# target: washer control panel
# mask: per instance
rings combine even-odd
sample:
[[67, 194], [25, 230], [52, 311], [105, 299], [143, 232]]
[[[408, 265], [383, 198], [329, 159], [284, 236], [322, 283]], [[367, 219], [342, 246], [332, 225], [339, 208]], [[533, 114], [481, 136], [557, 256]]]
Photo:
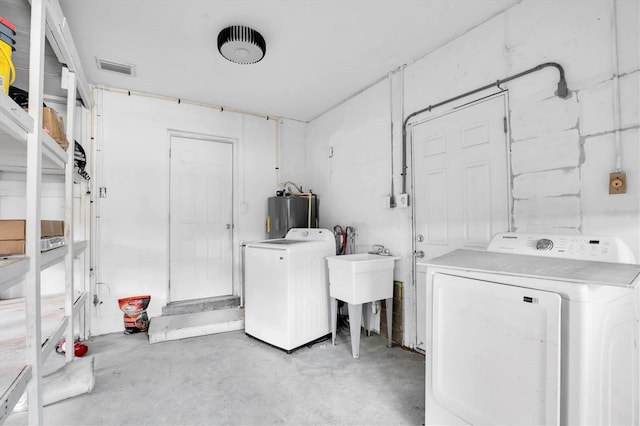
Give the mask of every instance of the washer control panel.
[[335, 237], [333, 233], [327, 229], [317, 228], [293, 228], [288, 231], [284, 239], [290, 239], [302, 241], [335, 241]]
[[488, 251], [572, 259], [620, 263], [635, 263], [634, 256], [630, 249], [623, 241], [616, 237], [606, 236], [596, 236], [560, 234], [499, 233], [494, 236], [487, 247]]

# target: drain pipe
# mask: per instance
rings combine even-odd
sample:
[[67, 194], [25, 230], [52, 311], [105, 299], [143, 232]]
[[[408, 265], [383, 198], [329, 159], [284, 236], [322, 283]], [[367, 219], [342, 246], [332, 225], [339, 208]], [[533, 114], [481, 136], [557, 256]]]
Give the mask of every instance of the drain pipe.
[[[275, 173], [276, 187], [279, 187], [281, 185], [280, 180], [280, 145], [281, 133], [280, 120], [275, 118], [275, 124], [276, 122], [275, 129]], [[266, 118], [269, 120], [269, 117]]]
[[479, 92], [486, 90], [495, 86], [499, 88], [501, 84], [505, 83], [543, 69], [547, 67], [555, 67], [559, 73], [559, 82], [558, 80], [556, 95], [565, 99], [570, 96], [565, 77], [563, 68], [560, 64], [553, 62], [547, 62], [534, 67], [519, 73], [486, 85], [479, 88], [429, 106], [409, 114], [403, 122], [402, 133], [402, 194], [406, 194], [406, 188], [407, 152], [406, 129], [410, 119], [424, 112], [429, 112], [433, 109]]
[[394, 183], [394, 146], [393, 142], [394, 138], [393, 107], [393, 85], [392, 72], [388, 72], [389, 90], [389, 109], [390, 131], [390, 201], [389, 203], [391, 208], [397, 207], [396, 206]]

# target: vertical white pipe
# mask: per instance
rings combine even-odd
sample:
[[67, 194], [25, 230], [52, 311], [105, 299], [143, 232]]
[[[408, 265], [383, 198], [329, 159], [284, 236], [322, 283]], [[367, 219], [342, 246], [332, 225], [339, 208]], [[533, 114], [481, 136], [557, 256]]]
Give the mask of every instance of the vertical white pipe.
[[[400, 69], [400, 86], [399, 90], [400, 94], [400, 126], [402, 127], [405, 118], [404, 115], [404, 74], [406, 66], [406, 64], [403, 64]], [[402, 140], [402, 129], [400, 132], [400, 137]]]
[[280, 119], [275, 119], [276, 126], [275, 127], [275, 167], [276, 187], [278, 188], [282, 185], [280, 175], [280, 132], [281, 134]]
[[[91, 180], [83, 182], [80, 186], [80, 201], [79, 212], [81, 212], [82, 217], [80, 221], [82, 229], [82, 239], [87, 241], [87, 245], [85, 251], [80, 259], [80, 285], [83, 292], [87, 295], [84, 299], [83, 308], [79, 317], [79, 329], [83, 340], [88, 340], [90, 336], [91, 293], [92, 263], [91, 255], [92, 251], [92, 230], [93, 222], [92, 218], [91, 187]], [[85, 148], [86, 158], [87, 162], [85, 168], [91, 178], [95, 178], [91, 160], [93, 156], [91, 149], [92, 127], [93, 123], [90, 109], [82, 108], [81, 117], [82, 122], [81, 141]], [[92, 100], [91, 107], [93, 106], [93, 100], [94, 92], [92, 86], [90, 92]]]
[[391, 203], [390, 207], [395, 207], [394, 180], [394, 127], [393, 122], [394, 118], [393, 113], [393, 85], [392, 72], [388, 72], [389, 90], [389, 112], [390, 134], [390, 195]]
[[74, 142], [76, 91], [76, 82], [75, 73], [69, 72], [67, 68], [63, 68], [62, 76], [63, 80], [63, 85], [67, 90], [67, 110], [66, 137], [69, 144], [67, 151], [67, 163], [65, 167], [65, 232], [66, 242], [69, 251], [65, 257], [65, 314], [68, 318], [66, 333], [66, 352], [65, 357], [67, 362], [73, 361], [74, 356], [74, 315], [73, 311], [75, 290], [74, 289], [74, 257], [73, 253], [74, 249], [73, 242], [74, 208], [73, 189], [74, 185], [73, 180], [75, 146]]
[[[90, 283], [91, 289], [91, 293], [93, 298], [92, 303], [99, 302], [99, 290], [98, 285], [102, 284], [101, 261], [101, 246], [100, 229], [101, 201], [99, 195], [99, 187], [105, 185], [104, 148], [103, 121], [104, 108], [103, 110], [104, 94], [104, 90], [94, 88], [94, 102], [91, 113], [92, 125], [91, 145], [92, 149], [91, 155], [92, 169], [95, 176], [92, 180], [92, 194], [91, 196], [94, 201], [91, 205], [92, 211], [92, 234], [91, 239], [92, 245], [90, 266], [93, 270], [92, 279]], [[98, 317], [99, 303], [93, 305], [91, 319]]]
[[616, 0], [610, 0], [611, 29], [612, 43], [611, 49], [612, 53], [611, 62], [612, 60], [613, 76], [613, 107], [614, 115], [615, 137], [616, 165], [616, 171], [621, 173], [622, 169], [621, 159], [622, 155], [621, 130], [620, 97], [619, 70], [618, 43], [617, 20], [617, 13]]

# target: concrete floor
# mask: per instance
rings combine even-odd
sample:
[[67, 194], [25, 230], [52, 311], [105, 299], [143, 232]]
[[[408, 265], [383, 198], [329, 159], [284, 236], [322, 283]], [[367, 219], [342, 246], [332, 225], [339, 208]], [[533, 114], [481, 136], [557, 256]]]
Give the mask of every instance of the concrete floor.
[[[351, 358], [349, 334], [344, 330], [340, 330], [334, 347], [329, 340], [300, 349], [289, 355], [238, 331], [149, 345], [146, 334], [125, 335], [120, 333], [95, 337], [88, 342], [90, 354], [94, 354], [96, 383], [93, 392], [53, 404], [44, 408], [44, 422], [48, 425], [189, 425], [233, 424], [252, 425], [293, 424], [369, 425], [424, 424], [424, 356], [398, 347], [386, 348], [386, 341], [376, 334], [369, 337], [362, 335], [359, 360]], [[6, 425], [27, 424], [27, 413], [14, 413], [7, 420]], [[61, 363], [63, 357], [52, 353], [49, 363]]]

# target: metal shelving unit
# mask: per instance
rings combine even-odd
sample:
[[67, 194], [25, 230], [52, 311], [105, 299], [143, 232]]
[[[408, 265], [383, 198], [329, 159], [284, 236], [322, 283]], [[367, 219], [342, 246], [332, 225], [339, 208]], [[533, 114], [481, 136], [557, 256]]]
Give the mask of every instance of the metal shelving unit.
[[[68, 341], [74, 341], [74, 318], [88, 307], [87, 291], [89, 287], [87, 276], [89, 245], [86, 240], [74, 241], [74, 187], [81, 179], [74, 170], [74, 133], [76, 109], [76, 93], [80, 94], [85, 107], [92, 107], [90, 91], [84, 77], [67, 23], [57, 0], [31, 0], [31, 28], [29, 52], [29, 113], [24, 112], [5, 92], [0, 91], [0, 171], [26, 174], [25, 198], [26, 202], [26, 255], [0, 259], [0, 291], [24, 283], [24, 302], [26, 318], [24, 359], [0, 367], [0, 425], [4, 421], [26, 389], [28, 398], [28, 424], [43, 424], [42, 395], [42, 363], [63, 337]], [[62, 87], [67, 89], [67, 139], [71, 143], [65, 152], [42, 128], [43, 79], [45, 34], [60, 62], [65, 65], [62, 74]], [[65, 246], [44, 252], [40, 251], [40, 227], [42, 174], [64, 175]], [[61, 263], [65, 264], [64, 318], [43, 337], [41, 295], [41, 271]], [[79, 258], [81, 285], [77, 289], [74, 281], [74, 259]], [[88, 209], [87, 190], [80, 200], [80, 209]], [[71, 349], [66, 355], [66, 360], [71, 361], [75, 355]], [[80, 220], [86, 219], [89, 215], [81, 214]]]

